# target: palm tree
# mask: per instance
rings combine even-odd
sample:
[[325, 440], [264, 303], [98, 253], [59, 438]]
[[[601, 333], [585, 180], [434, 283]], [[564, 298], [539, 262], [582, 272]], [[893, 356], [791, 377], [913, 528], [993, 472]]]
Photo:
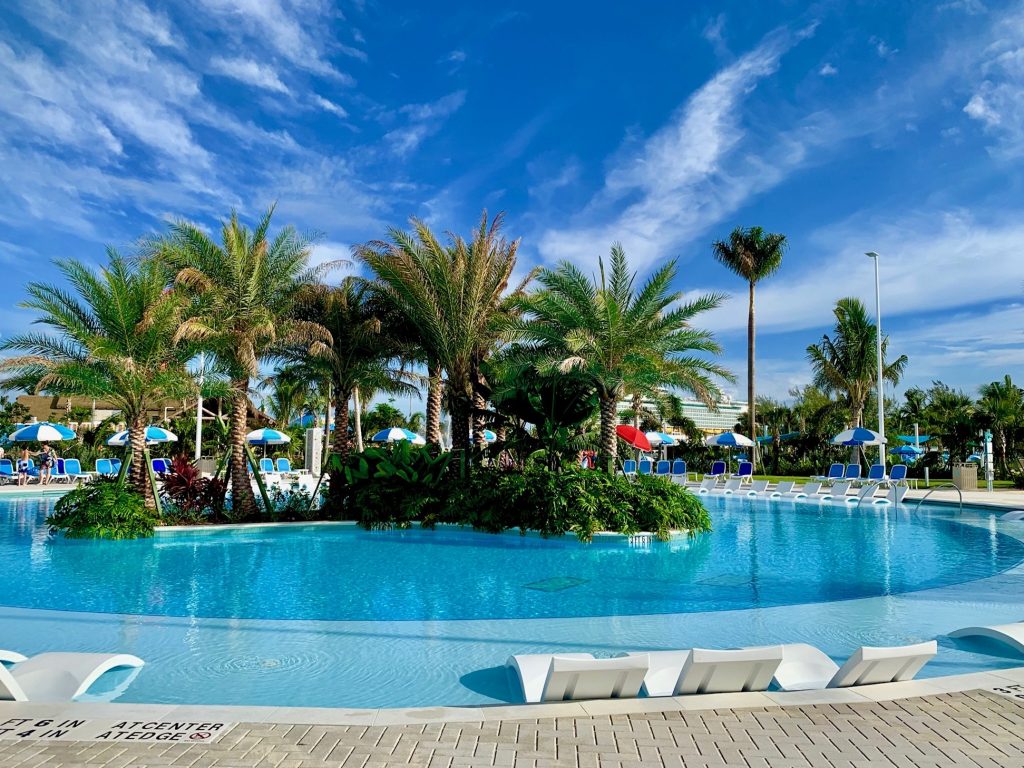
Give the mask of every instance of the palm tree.
[[330, 339], [320, 325], [291, 317], [299, 291], [314, 280], [318, 273], [308, 269], [311, 239], [299, 235], [290, 225], [270, 240], [268, 234], [274, 207], [269, 208], [252, 231], [240, 223], [236, 212], [222, 225], [220, 245], [213, 241], [200, 227], [185, 221], [174, 222], [167, 236], [150, 244], [151, 250], [176, 271], [175, 283], [192, 300], [189, 313], [174, 337], [194, 341], [213, 354], [229, 380], [232, 404], [230, 441], [231, 451], [230, 468], [234, 509], [244, 518], [256, 514], [256, 505], [246, 467], [247, 460], [245, 440], [251, 380], [259, 375], [261, 361], [270, 359], [275, 350], [286, 344], [312, 344]]
[[[749, 293], [748, 312], [748, 347], [747, 351], [748, 415], [749, 432], [752, 439], [756, 436], [755, 344], [755, 287], [757, 283], [775, 273], [780, 267], [787, 244], [785, 235], [765, 233], [760, 226], [747, 229], [737, 227], [731, 233], [728, 241], [715, 241], [712, 246], [715, 258], [736, 274], [748, 282]], [[757, 462], [756, 444], [751, 457]]]
[[[446, 245], [440, 242], [425, 223], [412, 219], [413, 232], [409, 233], [393, 228], [388, 231], [390, 241], [375, 241], [355, 248], [355, 254], [375, 272], [378, 292], [406, 319], [426, 357], [430, 382], [427, 401], [427, 441], [435, 445], [440, 443], [441, 371], [445, 374], [452, 419], [452, 447], [463, 450], [469, 447], [470, 418], [480, 411], [479, 395], [482, 383], [479, 366], [496, 344], [511, 306], [511, 298], [506, 292], [515, 264], [519, 240], [509, 241], [500, 235], [503, 217], [500, 213], [489, 223], [486, 210], [470, 242], [453, 234]], [[525, 281], [511, 295], [521, 293]]]
[[[834, 312], [836, 323], [832, 337], [825, 335], [820, 343], [808, 346], [806, 352], [814, 377], [814, 385], [827, 392], [840, 395], [845, 401], [849, 414], [849, 427], [862, 426], [865, 405], [872, 390], [877, 384], [877, 361], [876, 357], [877, 331], [862, 302], [856, 298], [849, 297], [838, 300]], [[889, 339], [882, 339], [883, 378], [896, 385], [899, 381], [908, 361], [907, 355], [902, 355], [891, 363], [886, 363]]]
[[317, 285], [309, 287], [298, 299], [295, 314], [298, 319], [317, 323], [330, 333], [330, 342], [315, 345], [312, 351], [304, 344], [287, 345], [278, 354], [286, 363], [285, 373], [289, 378], [308, 381], [319, 381], [330, 385], [335, 417], [332, 451], [341, 461], [331, 463], [331, 488], [340, 492], [343, 485], [343, 466], [352, 450], [352, 436], [349, 429], [350, 403], [357, 388], [394, 393], [405, 393], [414, 389], [412, 376], [394, 363], [403, 349], [381, 320], [380, 314], [372, 304], [370, 286], [366, 281], [349, 275], [336, 287]]
[[611, 248], [610, 271], [606, 273], [603, 260], [599, 260], [599, 274], [594, 280], [566, 261], [553, 270], [542, 270], [537, 278], [542, 288], [519, 301], [524, 316], [510, 324], [510, 336], [520, 343], [520, 361], [543, 374], [578, 370], [598, 391], [600, 410], [600, 449], [606, 460], [614, 460], [617, 454], [616, 431], [618, 402], [628, 391], [650, 392], [656, 387], [673, 387], [689, 392], [710, 405], [719, 394], [714, 378], [733, 379], [726, 370], [694, 353], [720, 354], [721, 349], [710, 332], [692, 327], [692, 320], [701, 313], [719, 306], [724, 297], [713, 293], [682, 303], [682, 293], [669, 289], [676, 275], [675, 259], [653, 274], [638, 291], [634, 287], [636, 275], [629, 272], [626, 256], [619, 243]]
[[195, 384], [184, 366], [194, 353], [194, 347], [174, 341], [182, 307], [178, 296], [166, 292], [167, 272], [154, 260], [129, 261], [110, 248], [108, 263], [98, 273], [83, 263], [69, 259], [55, 262], [72, 289], [31, 282], [27, 289], [30, 298], [20, 305], [40, 312], [36, 323], [47, 326], [56, 334], [28, 333], [5, 340], [0, 349], [24, 353], [0, 362], [0, 369], [12, 373], [3, 383], [5, 387], [96, 398], [114, 404], [127, 424], [133, 453], [129, 476], [132, 487], [142, 494], [151, 507], [154, 502], [144, 457], [146, 414], [167, 400], [187, 397], [193, 393]]
[[999, 463], [1004, 475], [1009, 475], [1009, 436], [1024, 424], [1024, 390], [1013, 383], [1010, 375], [1005, 375], [1003, 381], [998, 381], [983, 385], [980, 389], [981, 398], [977, 405], [978, 413], [984, 425], [994, 433], [998, 450]]

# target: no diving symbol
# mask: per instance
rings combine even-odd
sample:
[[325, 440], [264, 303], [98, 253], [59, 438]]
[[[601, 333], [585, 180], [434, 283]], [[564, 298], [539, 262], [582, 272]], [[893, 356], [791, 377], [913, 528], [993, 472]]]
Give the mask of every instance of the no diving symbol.
[[199, 741], [206, 740], [212, 736], [212, 733], [204, 731], [199, 731], [189, 734], [189, 740]]

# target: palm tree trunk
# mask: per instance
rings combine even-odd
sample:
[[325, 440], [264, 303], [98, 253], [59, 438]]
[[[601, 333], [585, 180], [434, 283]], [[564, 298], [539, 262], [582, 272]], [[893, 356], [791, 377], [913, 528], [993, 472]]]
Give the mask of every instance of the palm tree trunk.
[[615, 396], [602, 394], [600, 400], [600, 445], [603, 461], [611, 464], [610, 470], [614, 472], [614, 463], [617, 453], [617, 441], [615, 428], [617, 419], [617, 400]]
[[755, 442], [751, 449], [751, 459], [756, 471], [758, 460], [758, 449], [756, 429], [755, 370], [755, 282], [749, 282], [748, 331], [748, 407], [749, 437]]
[[472, 441], [475, 446], [481, 447], [486, 443], [484, 434], [485, 424], [485, 420], [484, 416], [487, 404], [485, 399], [480, 393], [476, 392], [473, 397], [472, 430]]
[[334, 388], [335, 428], [332, 446], [332, 451], [335, 456], [329, 463], [328, 507], [335, 512], [340, 512], [344, 504], [344, 467], [347, 463], [352, 451], [352, 439], [349, 433], [349, 417], [350, 411], [349, 402], [352, 392], [343, 390], [337, 383]]
[[233, 388], [230, 439], [231, 458], [232, 512], [237, 518], [250, 519], [257, 517], [257, 506], [247, 468], [246, 446], [248, 398], [248, 380], [237, 380], [231, 383]]
[[426, 404], [426, 443], [439, 447], [441, 443], [441, 429], [440, 425], [442, 393], [442, 370], [438, 364], [431, 362], [429, 366], [429, 379]]
[[642, 396], [638, 393], [633, 396], [632, 405], [633, 403], [633, 425], [636, 429], [640, 429], [640, 411], [642, 407]]
[[155, 503], [145, 464], [145, 424], [141, 417], [134, 418], [129, 427], [129, 440], [131, 447], [132, 455], [129, 479], [131, 487], [144, 498], [146, 507], [151, 509], [155, 508]]

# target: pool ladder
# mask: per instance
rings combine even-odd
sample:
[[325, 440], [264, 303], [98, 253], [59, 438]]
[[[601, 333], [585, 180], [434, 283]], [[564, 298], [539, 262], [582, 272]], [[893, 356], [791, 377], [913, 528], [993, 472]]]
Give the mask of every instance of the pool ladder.
[[920, 499], [915, 507], [914, 512], [916, 513], [919, 509], [922, 503], [934, 492], [943, 488], [951, 487], [958, 491], [959, 505], [958, 514], [962, 514], [963, 501], [962, 492], [956, 484], [951, 482], [947, 482], [935, 486], [928, 491], [925, 496]]

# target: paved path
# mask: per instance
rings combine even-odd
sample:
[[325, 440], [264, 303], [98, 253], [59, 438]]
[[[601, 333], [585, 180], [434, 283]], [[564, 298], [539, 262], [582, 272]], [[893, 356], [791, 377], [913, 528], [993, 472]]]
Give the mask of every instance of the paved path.
[[319, 726], [282, 724], [238, 725], [216, 742], [198, 745], [73, 742], [0, 742], [0, 764], [5, 768], [101, 766], [108, 768], [140, 768], [144, 766], [188, 766], [192, 768], [325, 768], [329, 766], [360, 768], [486, 766], [518, 768], [614, 768], [658, 766], [769, 768], [862, 768], [866, 766], [937, 768], [956, 766], [1021, 768], [1024, 764], [1024, 703], [988, 692], [972, 691], [885, 702], [736, 710], [680, 711], [595, 717], [392, 726]]

